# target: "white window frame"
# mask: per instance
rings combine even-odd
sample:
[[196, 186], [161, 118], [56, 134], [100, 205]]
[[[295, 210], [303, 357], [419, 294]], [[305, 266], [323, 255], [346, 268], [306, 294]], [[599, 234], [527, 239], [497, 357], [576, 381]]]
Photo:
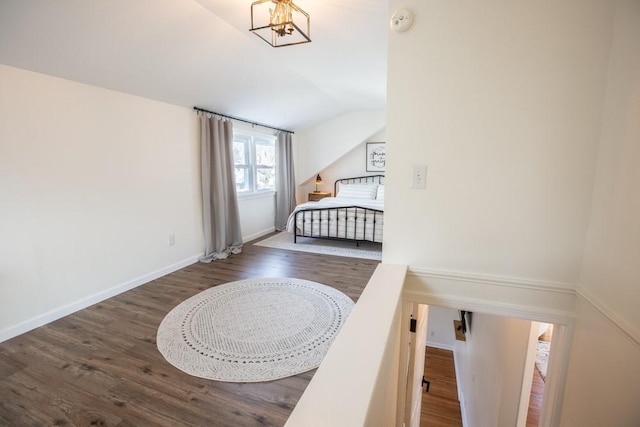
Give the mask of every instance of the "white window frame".
[[[244, 191], [237, 190], [237, 194], [239, 198], [247, 198], [265, 195], [274, 194], [276, 190], [276, 184], [274, 180], [274, 189], [267, 189], [257, 190], [257, 171], [261, 168], [268, 168], [274, 170], [274, 176], [277, 166], [276, 162], [277, 158], [277, 145], [276, 136], [272, 133], [249, 130], [239, 127], [234, 127], [233, 131], [235, 142], [236, 136], [242, 136], [248, 138], [248, 150], [249, 164], [241, 164], [235, 165], [235, 158], [234, 161], [234, 168], [239, 167], [244, 167], [248, 174], [249, 189]], [[256, 164], [256, 140], [267, 140], [273, 143], [274, 151], [274, 167]]]

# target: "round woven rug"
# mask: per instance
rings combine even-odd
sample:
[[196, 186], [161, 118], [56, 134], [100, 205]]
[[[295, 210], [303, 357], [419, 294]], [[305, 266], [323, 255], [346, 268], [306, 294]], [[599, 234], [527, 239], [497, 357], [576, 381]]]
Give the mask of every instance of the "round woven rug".
[[157, 347], [168, 362], [190, 375], [215, 380], [233, 382], [257, 382], [273, 380], [298, 374], [318, 367], [355, 304], [350, 298], [338, 290], [312, 281], [290, 278], [260, 278], [231, 282], [208, 289], [188, 299], [170, 311], [160, 324], [157, 335]]

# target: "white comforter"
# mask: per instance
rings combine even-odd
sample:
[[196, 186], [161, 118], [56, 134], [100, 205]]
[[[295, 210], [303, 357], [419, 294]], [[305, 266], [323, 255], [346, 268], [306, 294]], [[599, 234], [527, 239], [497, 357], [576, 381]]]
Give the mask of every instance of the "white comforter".
[[[354, 199], [328, 197], [316, 202], [309, 202], [298, 205], [288, 219], [287, 230], [291, 232], [297, 231], [298, 235], [339, 238], [382, 242], [383, 228], [383, 214], [379, 212], [375, 213], [371, 210], [384, 211], [384, 200]], [[338, 210], [318, 211], [323, 208], [347, 208]], [[295, 213], [302, 210], [306, 213], [299, 215], [296, 224]], [[305, 221], [303, 225], [303, 215]]]

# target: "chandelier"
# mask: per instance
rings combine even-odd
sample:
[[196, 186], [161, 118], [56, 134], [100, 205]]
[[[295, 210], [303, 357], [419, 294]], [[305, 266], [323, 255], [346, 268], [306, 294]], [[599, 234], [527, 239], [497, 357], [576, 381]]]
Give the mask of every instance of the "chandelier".
[[251, 4], [251, 31], [273, 47], [279, 47], [299, 44], [311, 42], [310, 33], [310, 20], [309, 15], [290, 0], [258, 0]]

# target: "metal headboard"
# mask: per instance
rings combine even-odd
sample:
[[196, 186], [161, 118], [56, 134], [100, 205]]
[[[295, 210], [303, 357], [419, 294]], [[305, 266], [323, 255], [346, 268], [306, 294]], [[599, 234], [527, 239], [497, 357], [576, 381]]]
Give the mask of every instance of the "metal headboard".
[[338, 193], [339, 184], [343, 184], [366, 183], [371, 183], [384, 184], [384, 175], [370, 175], [366, 176], [348, 178], [345, 178], [336, 180], [334, 184], [334, 191], [333, 196], [335, 197]]

